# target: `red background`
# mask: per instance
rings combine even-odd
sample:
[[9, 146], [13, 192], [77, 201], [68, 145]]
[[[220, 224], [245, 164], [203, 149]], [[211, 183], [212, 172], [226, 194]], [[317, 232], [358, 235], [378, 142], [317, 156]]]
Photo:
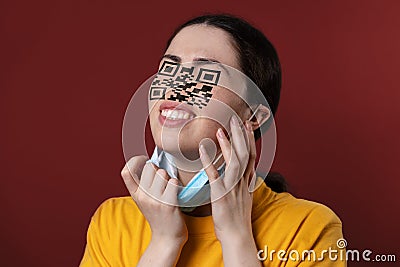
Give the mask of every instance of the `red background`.
[[[34, 1], [1, 1], [0, 6], [0, 54], [1, 70], [0, 75], [1, 143], [0, 230], [1, 241], [0, 260], [2, 266], [78, 266], [84, 248], [86, 231], [90, 217], [99, 204], [109, 197], [128, 194], [118, 173], [124, 164], [121, 141], [121, 128], [125, 108], [135, 89], [155, 71], [167, 39], [175, 27], [192, 16], [215, 11], [229, 12], [244, 17], [261, 29], [276, 46], [283, 67], [283, 89], [277, 116], [278, 147], [273, 169], [283, 173], [291, 185], [291, 190], [296, 196], [321, 202], [331, 207], [342, 219], [349, 248], [370, 249], [375, 253], [396, 254], [399, 259], [399, 177], [400, 89], [398, 80], [400, 67], [399, 1], [281, 1], [225, 3], [210, 1], [153, 2], [144, 0], [139, 4], [129, 1], [50, 1], [46, 3]], [[372, 265], [364, 263], [349, 266]]]

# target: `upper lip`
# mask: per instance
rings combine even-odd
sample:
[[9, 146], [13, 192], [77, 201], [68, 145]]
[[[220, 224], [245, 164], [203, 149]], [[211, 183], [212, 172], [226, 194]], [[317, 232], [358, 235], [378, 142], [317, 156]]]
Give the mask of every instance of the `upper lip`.
[[187, 104], [179, 102], [171, 101], [163, 101], [163, 102], [160, 106], [160, 111], [164, 110], [165, 109], [172, 109], [185, 111], [193, 115], [197, 115], [193, 112], [194, 111], [190, 109]]

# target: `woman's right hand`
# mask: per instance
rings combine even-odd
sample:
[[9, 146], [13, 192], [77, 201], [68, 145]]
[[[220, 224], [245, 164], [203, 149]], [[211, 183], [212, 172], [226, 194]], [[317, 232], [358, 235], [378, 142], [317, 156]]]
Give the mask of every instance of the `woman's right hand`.
[[165, 170], [157, 168], [153, 163], [146, 163], [148, 157], [142, 156], [137, 156], [130, 159], [121, 171], [121, 175], [133, 199], [147, 220], [152, 230], [152, 239], [156, 239], [160, 241], [175, 242], [182, 242], [183, 245], [187, 240], [188, 233], [183, 216], [178, 206], [177, 198], [178, 192], [178, 179], [170, 178]]

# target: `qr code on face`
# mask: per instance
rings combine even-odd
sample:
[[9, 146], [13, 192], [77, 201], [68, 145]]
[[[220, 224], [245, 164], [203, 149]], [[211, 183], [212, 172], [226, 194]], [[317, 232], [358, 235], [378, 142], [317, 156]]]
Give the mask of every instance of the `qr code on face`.
[[213, 88], [213, 85], [217, 85], [220, 77], [220, 71], [204, 68], [200, 68], [200, 70], [196, 70], [194, 66], [190, 66], [186, 67], [174, 62], [164, 61], [151, 85], [150, 92], [150, 100], [165, 99], [166, 89], [172, 89], [172, 95], [168, 97], [168, 100], [183, 102], [185, 102], [190, 105], [198, 106], [200, 108], [206, 106], [212, 96], [211, 92]]
[[151, 85], [150, 94], [150, 99], [153, 100], [160, 99], [164, 99], [165, 93], [168, 88], [175, 89], [179, 87], [183, 87], [187, 83], [195, 78], [193, 74], [194, 67], [181, 67], [181, 65], [177, 63], [172, 62], [164, 61], [158, 72]]
[[168, 100], [183, 102], [185, 102], [190, 105], [195, 106], [201, 109], [206, 106], [212, 96], [211, 92], [213, 88], [212, 86], [204, 84], [199, 84], [195, 82], [191, 82], [184, 85], [184, 86], [173, 89], [172, 94], [168, 98]]

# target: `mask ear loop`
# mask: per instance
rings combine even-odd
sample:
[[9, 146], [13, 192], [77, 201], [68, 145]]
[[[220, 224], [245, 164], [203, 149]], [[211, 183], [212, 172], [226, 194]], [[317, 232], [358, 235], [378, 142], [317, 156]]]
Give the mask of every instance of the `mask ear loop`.
[[258, 110], [262, 105], [263, 104], [259, 104], [252, 114], [248, 120], [250, 121], [253, 120], [254, 116], [255, 118], [256, 113]]

